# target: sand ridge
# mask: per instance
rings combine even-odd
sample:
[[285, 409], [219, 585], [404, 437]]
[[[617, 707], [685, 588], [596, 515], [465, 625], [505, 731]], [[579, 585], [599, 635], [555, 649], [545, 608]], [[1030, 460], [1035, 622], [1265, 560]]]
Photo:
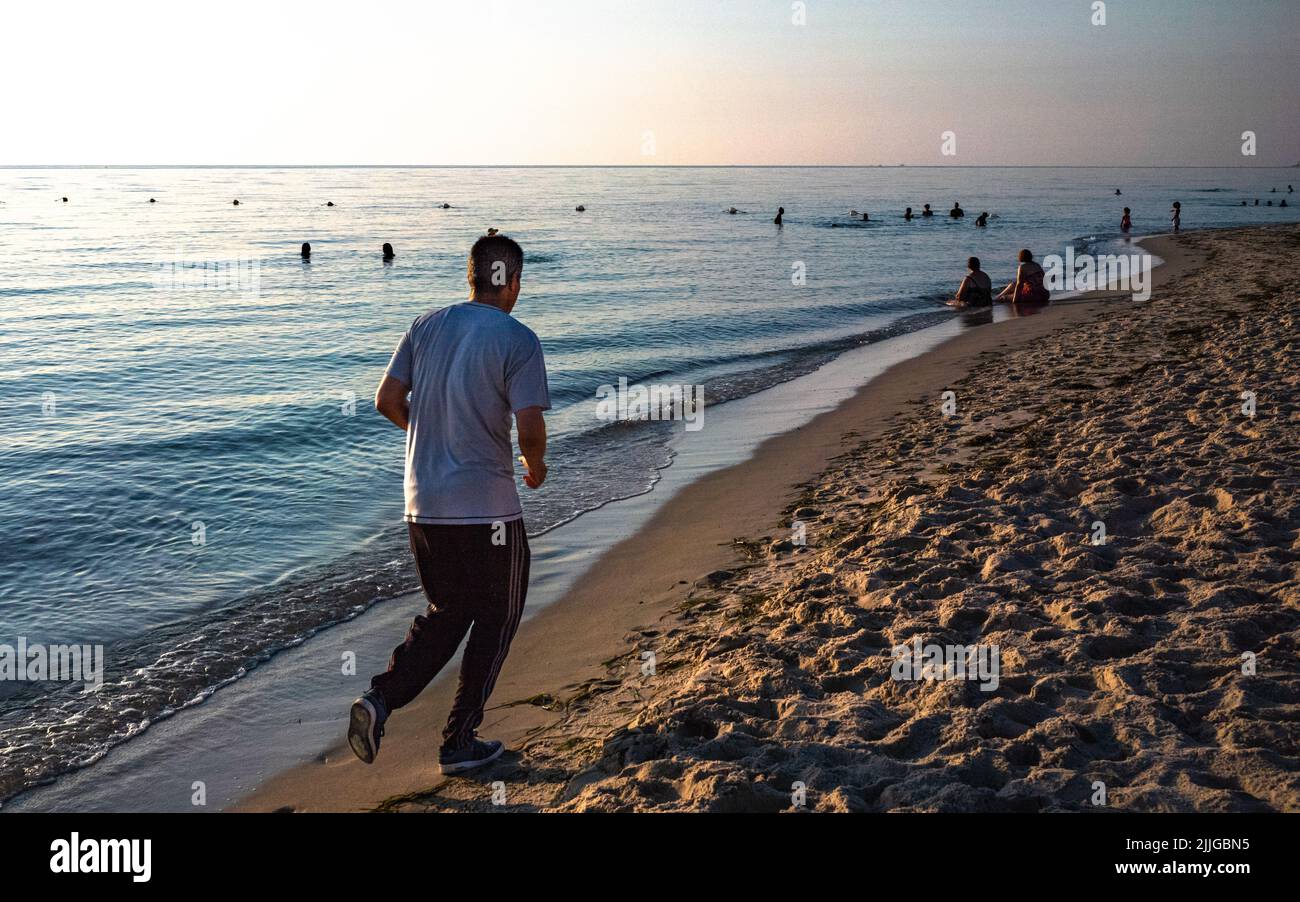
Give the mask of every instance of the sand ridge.
[[[389, 799], [385, 810], [788, 811], [801, 784], [807, 809], [835, 811], [1005, 811], [1096, 810], [1097, 784], [1105, 784], [1105, 809], [1137, 811], [1300, 811], [1300, 476], [1300, 409], [1296, 405], [1300, 230], [1288, 228], [1184, 234], [1178, 248], [1203, 255], [1207, 265], [1161, 289], [1149, 304], [1110, 305], [1103, 316], [1011, 349], [989, 348], [968, 375], [952, 383], [957, 414], [944, 417], [939, 398], [918, 401], [881, 436], [849, 452], [807, 485], [778, 528], [736, 541], [743, 563], [702, 578], [677, 609], [625, 637], [625, 653], [607, 662], [605, 675], [545, 696], [496, 702], [541, 707], [553, 714], [531, 732], [520, 754], [475, 777], [430, 781], [429, 789]], [[973, 680], [898, 680], [891, 677], [892, 648], [919, 638], [927, 643], [996, 647], [1001, 661], [997, 689], [987, 693]], [[1255, 392], [1255, 417], [1242, 413], [1242, 391]], [[805, 525], [807, 545], [792, 542], [791, 520]]]

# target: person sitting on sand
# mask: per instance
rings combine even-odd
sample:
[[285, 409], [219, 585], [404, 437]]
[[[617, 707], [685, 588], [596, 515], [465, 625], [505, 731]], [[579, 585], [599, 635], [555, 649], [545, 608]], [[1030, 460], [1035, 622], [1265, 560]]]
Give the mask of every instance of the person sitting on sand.
[[953, 218], [960, 218], [964, 217], [965, 213], [961, 208], [959, 202], [954, 202], [954, 206], [950, 211], [949, 215]]
[[392, 655], [387, 670], [373, 677], [369, 689], [351, 705], [348, 744], [363, 763], [374, 763], [389, 714], [413, 701], [464, 644], [459, 687], [442, 737], [439, 764], [442, 774], [460, 773], [489, 763], [502, 755], [504, 744], [475, 736], [524, 610], [531, 557], [515, 480], [511, 438], [513, 416], [528, 487], [538, 490], [547, 478], [544, 412], [551, 406], [542, 347], [535, 333], [510, 315], [518, 300], [524, 256], [517, 242], [501, 235], [479, 238], [471, 248], [468, 266], [469, 300], [420, 315], [400, 339], [376, 395], [375, 408], [406, 433], [405, 518], [418, 577], [429, 603]]
[[1181, 206], [1180, 202], [1176, 201], [1172, 205], [1171, 214], [1172, 230], [1176, 233], [1180, 231], [1180, 226]]
[[911, 207], [907, 207], [905, 211], [904, 216], [905, 221], [912, 221], [913, 217], [913, 212]]
[[978, 257], [971, 256], [967, 263], [969, 272], [963, 279], [953, 299], [947, 302], [949, 306], [961, 308], [968, 307], [981, 307], [992, 306], [992, 289], [990, 277], [981, 268], [981, 263]]
[[779, 207], [776, 215], [774, 219], [774, 224], [779, 226], [783, 224], [783, 216], [785, 211], [783, 207]]
[[921, 212], [922, 217], [932, 217], [933, 215], [930, 204], [926, 203], [923, 207], [922, 214]]
[[1018, 256], [1019, 264], [1015, 278], [994, 300], [1001, 302], [1020, 303], [1046, 303], [1051, 296], [1044, 284], [1045, 273], [1041, 266], [1034, 261], [1030, 250], [1022, 249]]
[[987, 211], [983, 211], [977, 218], [974, 226], [983, 228], [987, 226], [988, 219], [989, 215]]
[[1123, 213], [1120, 225], [1121, 231], [1126, 234], [1130, 231], [1132, 223], [1131, 224], [1130, 208], [1126, 207], [1123, 209]]

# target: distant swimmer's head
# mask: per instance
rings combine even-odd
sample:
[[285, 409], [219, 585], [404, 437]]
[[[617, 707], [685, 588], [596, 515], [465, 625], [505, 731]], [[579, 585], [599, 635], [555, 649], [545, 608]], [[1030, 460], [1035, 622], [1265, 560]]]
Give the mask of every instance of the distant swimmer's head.
[[524, 259], [522, 250], [516, 242], [504, 235], [490, 235], [479, 238], [471, 249], [468, 262], [467, 275], [472, 300], [498, 307], [508, 313], [512, 310], [520, 292], [521, 277]]
[[973, 256], [968, 258], [967, 265], [969, 270], [973, 272], [978, 272], [981, 268], [981, 260], [977, 257]]
[[441, 206], [442, 209], [450, 209], [451, 205], [448, 203], [444, 202]]
[[234, 199], [232, 203], [233, 205], [237, 206], [241, 203], [238, 199]]
[[580, 204], [575, 208], [576, 212], [585, 212], [586, 209], [585, 206]]
[[905, 213], [910, 214], [912, 213], [913, 209], [914, 208], [908, 207], [905, 209]]
[[327, 201], [326, 206], [331, 207], [335, 206], [335, 204], [331, 201]]
[[1121, 190], [1117, 188], [1115, 191], [1115, 195], [1119, 197], [1122, 193]]
[[1021, 263], [1028, 263], [1033, 261], [1033, 257], [1032, 252], [1028, 249], [1022, 249], [1018, 255], [1018, 261]]
[[1130, 208], [1124, 206], [1123, 210], [1123, 214], [1128, 216], [1131, 212]]
[[65, 196], [61, 198], [63, 203], [67, 203], [68, 201], [68, 197]]
[[930, 210], [931, 206], [929, 203], [925, 203], [923, 207], [924, 210]]
[[383, 259], [392, 259], [395, 255], [391, 243], [384, 243], [382, 247]]
[[302, 258], [309, 258], [311, 254], [311, 246], [308, 242], [304, 242], [301, 247], [301, 254]]
[[783, 206], [778, 208], [778, 213], [783, 215], [785, 211]]
[[1182, 204], [1178, 201], [1174, 201], [1172, 205], [1174, 209], [1180, 209]]
[[156, 203], [156, 199], [154, 198], [150, 198], [148, 202], [152, 204], [152, 203]]

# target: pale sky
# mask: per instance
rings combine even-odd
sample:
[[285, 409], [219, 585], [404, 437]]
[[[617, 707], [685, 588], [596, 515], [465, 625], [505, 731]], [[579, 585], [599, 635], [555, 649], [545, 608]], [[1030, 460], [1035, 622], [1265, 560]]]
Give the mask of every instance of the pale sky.
[[[1109, 0], [1105, 25], [1093, 25], [1093, 0], [806, 0], [806, 24], [796, 25], [790, 0], [391, 0], [387, 2], [66, 2], [6, 3], [0, 50], [0, 164], [906, 164], [1291, 165], [1300, 160], [1300, 0]], [[1258, 156], [1243, 157], [1241, 133], [1256, 132]], [[956, 156], [940, 154], [945, 130], [956, 133]]]

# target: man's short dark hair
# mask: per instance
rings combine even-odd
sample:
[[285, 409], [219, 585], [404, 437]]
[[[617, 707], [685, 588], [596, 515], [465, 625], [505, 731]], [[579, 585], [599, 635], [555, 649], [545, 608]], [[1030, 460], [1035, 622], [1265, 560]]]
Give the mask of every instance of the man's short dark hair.
[[967, 266], [972, 271], [979, 271], [982, 263], [978, 257], [973, 256], [968, 258]]
[[482, 236], [473, 244], [468, 261], [468, 280], [477, 292], [494, 294], [508, 286], [521, 274], [523, 265], [523, 251], [515, 241], [503, 235]]

